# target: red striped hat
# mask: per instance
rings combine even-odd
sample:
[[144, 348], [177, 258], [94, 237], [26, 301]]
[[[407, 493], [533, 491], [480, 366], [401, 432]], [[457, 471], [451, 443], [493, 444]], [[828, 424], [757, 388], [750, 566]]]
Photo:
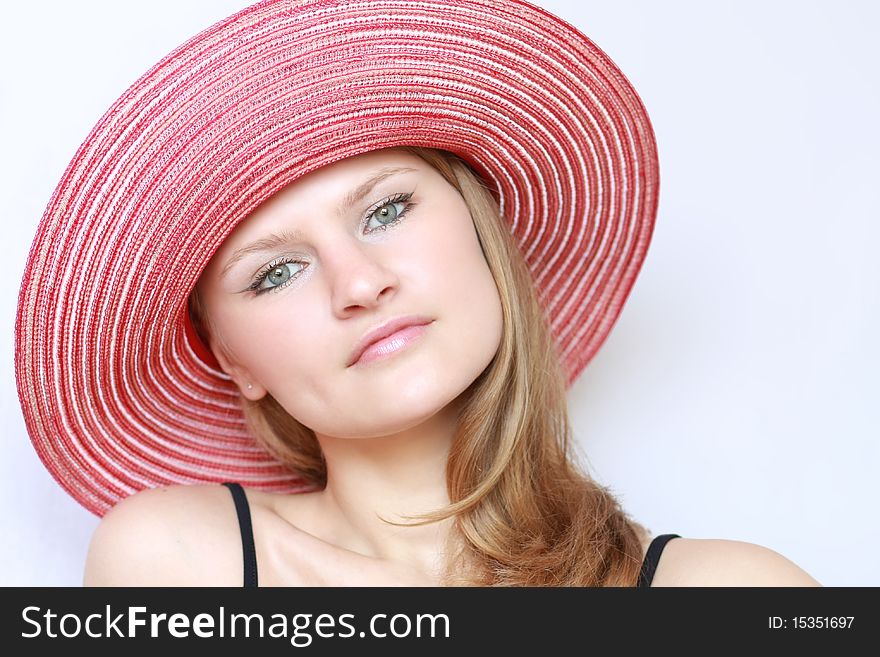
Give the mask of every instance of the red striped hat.
[[173, 51], [141, 77], [110, 107], [79, 148], [49, 202], [28, 257], [20, 291], [15, 331], [16, 382], [27, 430], [44, 465], [77, 501], [98, 516], [137, 490], [169, 484], [236, 482], [267, 491], [296, 492], [309, 485], [258, 447], [246, 430], [238, 390], [188, 323], [187, 299], [206, 263], [227, 235], [265, 199], [311, 170], [369, 150], [407, 145], [445, 149], [466, 160], [491, 188], [531, 270], [571, 384], [594, 355], [617, 318], [646, 255], [658, 202], [658, 165], [654, 135], [642, 101], [616, 65], [579, 30], [545, 10], [519, 0], [265, 0], [211, 26]]

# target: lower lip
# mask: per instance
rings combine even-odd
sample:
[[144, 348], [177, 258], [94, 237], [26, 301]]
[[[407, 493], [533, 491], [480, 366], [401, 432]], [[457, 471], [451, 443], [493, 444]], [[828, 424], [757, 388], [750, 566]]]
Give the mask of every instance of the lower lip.
[[386, 359], [404, 350], [421, 337], [426, 331], [430, 324], [420, 325], [408, 326], [381, 340], [369, 346], [353, 365], [362, 365], [380, 360]]

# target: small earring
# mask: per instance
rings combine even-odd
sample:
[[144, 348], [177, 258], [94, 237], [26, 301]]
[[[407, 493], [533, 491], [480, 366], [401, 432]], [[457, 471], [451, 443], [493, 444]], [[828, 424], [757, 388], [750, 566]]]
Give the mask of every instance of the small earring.
[[247, 387], [249, 390], [252, 389], [253, 386], [250, 384], [248, 384]]

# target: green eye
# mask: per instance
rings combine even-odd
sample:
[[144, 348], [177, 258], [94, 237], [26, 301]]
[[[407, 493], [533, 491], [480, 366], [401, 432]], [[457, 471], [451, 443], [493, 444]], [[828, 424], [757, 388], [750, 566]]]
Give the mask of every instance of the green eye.
[[[307, 265], [299, 261], [288, 258], [285, 258], [271, 263], [263, 272], [259, 274], [254, 282], [249, 289], [253, 291], [258, 295], [270, 291], [275, 291], [284, 287], [293, 280], [304, 270]], [[304, 265], [299, 271], [292, 273], [288, 266], [294, 264]], [[272, 285], [267, 287], [263, 287], [264, 281], [269, 281]]]
[[[379, 230], [384, 230], [389, 226], [396, 224], [411, 208], [415, 204], [408, 201], [414, 193], [408, 193], [406, 194], [399, 194], [391, 198], [384, 200], [367, 214], [366, 218], [368, 227], [371, 219], [374, 217], [379, 221], [379, 225], [375, 228], [365, 231], [369, 234]], [[399, 211], [396, 206], [403, 206]]]

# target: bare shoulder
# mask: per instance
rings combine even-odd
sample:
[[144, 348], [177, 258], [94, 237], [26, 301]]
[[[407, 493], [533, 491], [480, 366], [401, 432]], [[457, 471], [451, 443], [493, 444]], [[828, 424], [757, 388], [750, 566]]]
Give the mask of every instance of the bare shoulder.
[[239, 530], [230, 493], [226, 487], [219, 485], [174, 485], [141, 491], [124, 499], [105, 514], [92, 536], [87, 555], [83, 582], [84, 586], [241, 586], [241, 547]]
[[756, 544], [734, 540], [677, 538], [668, 542], [663, 551], [651, 586], [761, 586], [774, 587], [821, 586], [821, 584], [790, 560], [773, 550]]

